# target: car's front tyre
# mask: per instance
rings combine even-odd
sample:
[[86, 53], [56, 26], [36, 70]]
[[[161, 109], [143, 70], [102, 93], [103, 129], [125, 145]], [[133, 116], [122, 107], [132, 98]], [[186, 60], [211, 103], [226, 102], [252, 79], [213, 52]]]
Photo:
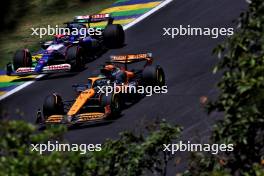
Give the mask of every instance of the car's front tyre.
[[110, 106], [112, 117], [115, 116], [113, 117], [120, 115], [122, 109], [122, 105], [121, 98], [119, 94], [111, 93], [107, 95], [106, 94], [102, 94], [101, 97], [101, 107], [103, 107]]
[[43, 114], [45, 119], [50, 116], [53, 115], [63, 115], [64, 113], [64, 106], [61, 96], [56, 93], [51, 94], [53, 95], [48, 95], [45, 99], [43, 105]]
[[24, 49], [20, 50], [17, 50], [15, 54], [14, 53], [13, 61], [13, 65], [15, 70], [16, 70], [21, 67], [31, 67], [32, 65], [32, 59], [31, 54], [28, 49]]

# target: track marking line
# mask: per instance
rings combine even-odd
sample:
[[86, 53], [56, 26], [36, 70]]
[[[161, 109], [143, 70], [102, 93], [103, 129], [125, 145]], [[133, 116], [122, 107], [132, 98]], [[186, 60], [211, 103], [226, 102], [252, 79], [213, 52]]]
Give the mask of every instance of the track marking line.
[[10, 91], [9, 91], [3, 95], [1, 96], [0, 97], [0, 101], [17, 92], [28, 86], [32, 84], [38, 79], [39, 79], [44, 76], [43, 73], [42, 75], [38, 75], [38, 76], [34, 78], [36, 79], [32, 81], [28, 81], [19, 86], [18, 86]]
[[[174, 0], [166, 0], [164, 1], [146, 13], [142, 15], [133, 21], [123, 27], [125, 31], [126, 30], [130, 28], [143, 20], [155, 12], [169, 4], [169, 3], [173, 1]], [[0, 101], [17, 92], [32, 84], [38, 79], [42, 78], [44, 75], [43, 73], [42, 75], [38, 75], [35, 79], [36, 80], [26, 82], [10, 91], [1, 96], [0, 97]]]
[[166, 0], [164, 1], [152, 9], [146, 13], [142, 15], [130, 23], [124, 26], [124, 30], [126, 30], [138, 23], [146, 18], [155, 12], [164, 7], [173, 1], [174, 0]]

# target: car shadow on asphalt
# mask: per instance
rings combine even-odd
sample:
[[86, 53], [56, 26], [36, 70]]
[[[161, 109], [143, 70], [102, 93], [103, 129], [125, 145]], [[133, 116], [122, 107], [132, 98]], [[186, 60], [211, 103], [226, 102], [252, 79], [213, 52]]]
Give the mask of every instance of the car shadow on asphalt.
[[23, 82], [32, 81], [36, 79], [33, 77], [20, 77], [18, 78], [11, 81], [10, 80], [11, 84], [13, 81], [13, 83], [18, 82]]
[[91, 128], [96, 127], [105, 126], [113, 123], [122, 117], [123, 117], [123, 114], [120, 114], [120, 115], [110, 119], [107, 119], [98, 121], [88, 122], [84, 124], [76, 126], [72, 126], [67, 129], [71, 130], [79, 130], [87, 128]]
[[[95, 121], [93, 122], [88, 122], [88, 123], [77, 126], [73, 126], [68, 128], [70, 130], [76, 130], [88, 128], [92, 128], [96, 127], [105, 126], [113, 123], [124, 116], [124, 114], [122, 113], [118, 116], [116, 116], [110, 119], [106, 120]], [[135, 105], [141, 101], [141, 100], [145, 98], [145, 96], [143, 96], [131, 102], [125, 104], [122, 109], [122, 112], [127, 109]]]
[[[113, 123], [124, 116], [123, 111], [135, 105], [141, 101], [141, 100], [145, 98], [145, 96], [143, 96], [139, 98], [134, 100], [134, 101], [127, 103], [123, 106], [121, 114], [117, 116], [106, 119], [94, 121], [88, 122], [78, 125], [76, 125], [68, 127], [69, 132], [70, 131], [75, 130], [81, 130], [87, 128], [94, 128], [102, 126], [105, 126]], [[39, 129], [41, 131], [46, 129], [46, 126], [40, 126]]]
[[44, 76], [44, 77], [37, 79], [37, 81], [52, 80], [56, 79], [67, 78], [75, 76], [81, 72], [69, 72], [67, 73], [63, 73], [49, 74]]

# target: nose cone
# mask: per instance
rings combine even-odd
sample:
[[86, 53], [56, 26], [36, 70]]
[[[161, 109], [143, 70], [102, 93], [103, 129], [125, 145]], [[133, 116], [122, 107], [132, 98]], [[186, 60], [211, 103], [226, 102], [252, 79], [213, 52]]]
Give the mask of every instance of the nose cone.
[[68, 116], [72, 116], [76, 115], [83, 106], [89, 99], [95, 95], [95, 91], [92, 89], [88, 89], [86, 90], [81, 93], [80, 94], [77, 98], [67, 114]]
[[50, 56], [45, 54], [41, 57], [43, 58], [40, 58], [36, 66], [34, 71], [38, 73], [40, 73], [46, 64], [48, 60], [48, 59]]
[[35, 68], [35, 72], [39, 73], [40, 72], [41, 72], [45, 64], [45, 62], [41, 60], [37, 63], [37, 64]]

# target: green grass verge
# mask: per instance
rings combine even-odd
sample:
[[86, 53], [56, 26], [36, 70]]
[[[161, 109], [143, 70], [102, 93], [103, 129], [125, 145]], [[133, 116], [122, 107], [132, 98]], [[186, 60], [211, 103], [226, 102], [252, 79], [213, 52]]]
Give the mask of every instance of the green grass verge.
[[55, 4], [59, 1], [53, 0], [48, 1], [40, 0], [31, 0], [30, 7], [27, 11], [25, 16], [18, 20], [16, 25], [16, 29], [5, 32], [0, 35], [0, 69], [4, 68], [6, 63], [11, 61], [14, 53], [17, 49], [24, 48], [29, 48], [31, 51], [35, 51], [39, 49], [39, 42], [50, 39], [50, 36], [46, 36], [41, 39], [37, 36], [31, 36], [32, 31], [31, 28], [42, 27], [46, 27], [49, 25], [53, 27], [57, 25], [63, 28], [63, 22], [66, 22], [72, 20], [74, 16], [79, 15], [92, 14], [97, 13], [113, 4], [117, 0], [86, 0], [88, 1], [80, 0], [67, 0], [65, 4]]

